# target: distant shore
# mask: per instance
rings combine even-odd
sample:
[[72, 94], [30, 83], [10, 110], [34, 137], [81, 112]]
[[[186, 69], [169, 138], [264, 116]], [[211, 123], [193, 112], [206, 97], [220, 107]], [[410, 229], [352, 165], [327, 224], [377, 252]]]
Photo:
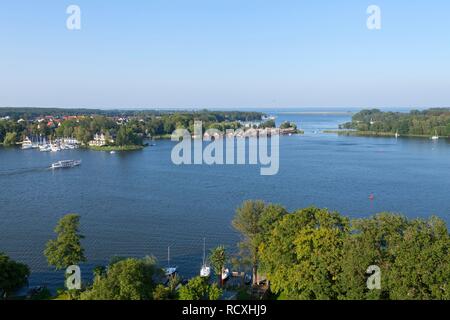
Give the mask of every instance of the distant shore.
[[92, 146], [86, 147], [90, 150], [97, 151], [134, 151], [141, 150], [146, 146], [142, 145], [128, 145], [126, 146]]
[[[349, 136], [360, 136], [381, 137], [395, 137], [396, 135], [395, 133], [389, 132], [364, 131], [349, 130], [324, 130], [323, 133], [331, 134], [335, 134]], [[401, 134], [403, 135], [399, 135], [399, 137], [421, 138], [430, 138], [430, 136], [428, 135], [419, 135], [405, 134]], [[440, 136], [442, 137], [439, 137], [445, 139], [450, 137], [447, 136]]]
[[316, 111], [318, 112], [312, 111], [286, 111], [284, 112], [276, 112], [276, 114], [293, 115], [351, 115], [355, 113], [356, 112], [348, 111]]

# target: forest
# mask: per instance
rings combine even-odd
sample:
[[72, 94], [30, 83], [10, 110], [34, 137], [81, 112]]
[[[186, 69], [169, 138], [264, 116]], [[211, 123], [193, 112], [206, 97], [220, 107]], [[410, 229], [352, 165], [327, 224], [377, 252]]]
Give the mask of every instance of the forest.
[[351, 129], [363, 132], [388, 133], [404, 135], [405, 136], [428, 136], [437, 135], [443, 137], [450, 137], [450, 108], [435, 108], [421, 111], [419, 110], [413, 110], [408, 113], [396, 112], [384, 112], [378, 109], [364, 110], [357, 113], [352, 117], [352, 121], [341, 125], [339, 129]]

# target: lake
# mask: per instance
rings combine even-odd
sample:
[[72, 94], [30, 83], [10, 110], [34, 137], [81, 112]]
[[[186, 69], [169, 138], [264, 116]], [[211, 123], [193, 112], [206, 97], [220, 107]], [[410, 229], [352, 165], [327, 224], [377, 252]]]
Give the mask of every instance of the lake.
[[[112, 154], [85, 150], [74, 150], [55, 153], [44, 153], [34, 150], [0, 149], [0, 249], [16, 260], [27, 263], [33, 271], [29, 285], [48, 285], [52, 290], [63, 285], [63, 275], [49, 268], [42, 253], [47, 240], [54, 237], [53, 229], [59, 218], [68, 213], [81, 214], [81, 226], [88, 263], [82, 266], [83, 277], [88, 280], [93, 266], [107, 263], [112, 256], [142, 257], [153, 253], [165, 267], [167, 246], [171, 245], [171, 263], [178, 265], [181, 275], [190, 276], [198, 274], [202, 261], [203, 240], [206, 236], [208, 249], [223, 243], [233, 251], [239, 238], [230, 225], [236, 208], [246, 199], [259, 199], [282, 204], [289, 210], [314, 205], [335, 210], [351, 217], [364, 217], [382, 211], [400, 212], [410, 217], [427, 217], [434, 213], [450, 223], [450, 143], [444, 139], [434, 143], [428, 139], [353, 137], [316, 133], [321, 130], [337, 128], [339, 124], [350, 120], [350, 114], [314, 114], [281, 112], [277, 114], [277, 121], [295, 121], [306, 134], [280, 137], [280, 170], [276, 176], [260, 176], [259, 166], [209, 166], [205, 165], [177, 166], [172, 164], [170, 156], [174, 143], [170, 141], [157, 141], [155, 146], [136, 152]], [[82, 159], [82, 167], [53, 171], [47, 169], [51, 163], [63, 159]], [[369, 200], [369, 194], [374, 194], [375, 200]]]

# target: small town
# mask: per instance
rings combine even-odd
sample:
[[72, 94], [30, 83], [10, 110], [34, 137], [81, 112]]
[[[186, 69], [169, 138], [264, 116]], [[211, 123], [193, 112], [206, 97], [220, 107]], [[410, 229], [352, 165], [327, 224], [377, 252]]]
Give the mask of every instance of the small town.
[[[44, 152], [56, 152], [64, 150], [70, 150], [80, 147], [90, 148], [94, 150], [103, 150], [112, 151], [116, 146], [118, 151], [134, 150], [145, 145], [145, 140], [164, 139], [170, 139], [172, 132], [178, 128], [192, 129], [195, 121], [205, 121], [206, 127], [200, 138], [207, 139], [229, 137], [244, 138], [278, 134], [287, 135], [302, 133], [295, 124], [286, 122], [276, 129], [274, 118], [265, 116], [259, 113], [252, 113], [230, 112], [218, 113], [206, 111], [198, 112], [169, 112], [158, 115], [147, 112], [140, 116], [82, 115], [48, 115], [29, 118], [24, 117], [28, 110], [13, 110], [11, 111], [16, 114], [15, 118], [8, 115], [0, 117], [0, 140], [5, 145], [20, 145], [23, 150], [34, 149]], [[51, 112], [63, 114], [69, 110], [60, 109]], [[216, 129], [216, 133], [211, 136], [207, 129]], [[198, 135], [192, 130], [192, 139], [199, 139]]]

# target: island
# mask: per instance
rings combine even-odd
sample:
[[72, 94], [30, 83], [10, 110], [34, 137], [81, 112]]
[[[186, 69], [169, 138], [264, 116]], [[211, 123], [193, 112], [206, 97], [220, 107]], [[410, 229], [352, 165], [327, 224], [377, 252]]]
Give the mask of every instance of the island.
[[340, 125], [339, 130], [328, 130], [323, 133], [336, 133], [342, 135], [373, 136], [412, 137], [421, 137], [437, 139], [450, 137], [450, 108], [434, 108], [421, 111], [417, 110], [413, 110], [408, 113], [400, 112], [384, 112], [378, 109], [363, 110], [357, 113], [353, 116], [351, 121]]

